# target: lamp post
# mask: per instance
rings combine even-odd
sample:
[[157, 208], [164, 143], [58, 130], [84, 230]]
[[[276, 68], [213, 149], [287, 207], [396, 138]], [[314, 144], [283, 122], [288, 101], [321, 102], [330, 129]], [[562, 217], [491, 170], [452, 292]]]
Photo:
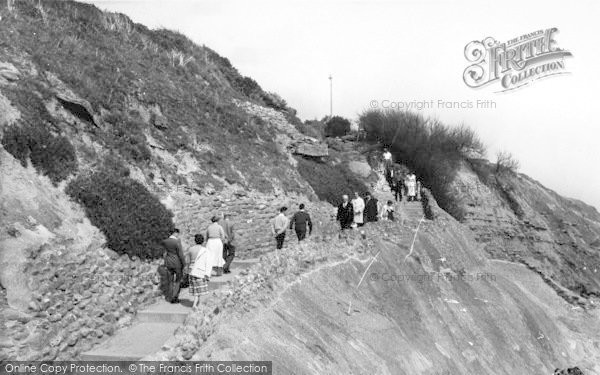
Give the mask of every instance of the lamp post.
[[330, 120], [332, 117], [332, 76], [330, 73], [329, 77], [330, 83]]

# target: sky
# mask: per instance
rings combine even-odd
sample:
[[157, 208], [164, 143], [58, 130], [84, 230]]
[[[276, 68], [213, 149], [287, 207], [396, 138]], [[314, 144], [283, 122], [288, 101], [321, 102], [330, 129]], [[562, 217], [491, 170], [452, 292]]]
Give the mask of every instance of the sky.
[[[148, 27], [173, 29], [227, 57], [242, 74], [252, 77], [266, 90], [278, 93], [296, 110], [301, 119], [321, 118], [330, 112], [330, 74], [332, 78], [333, 114], [356, 119], [361, 112], [373, 107], [398, 107], [428, 102], [419, 112], [450, 125], [465, 124], [475, 129], [488, 147], [488, 158], [493, 161], [498, 150], [510, 151], [521, 163], [521, 171], [561, 194], [600, 207], [600, 172], [599, 168], [600, 124], [596, 101], [600, 87], [600, 48], [596, 47], [598, 31], [595, 23], [600, 17], [600, 3], [594, 0], [573, 2], [550, 0], [493, 2], [477, 0], [452, 1], [428, 0], [398, 1], [363, 0], [249, 1], [245, 0], [86, 0], [102, 9], [123, 13]], [[463, 82], [463, 72], [470, 64], [464, 56], [465, 47], [469, 42], [492, 37], [503, 43], [531, 32], [554, 27], [559, 31], [554, 35], [555, 45], [572, 53], [572, 57], [563, 60], [567, 73], [538, 80], [520, 89], [503, 92], [498, 84], [474, 89]], [[478, 100], [489, 105], [478, 107]]]

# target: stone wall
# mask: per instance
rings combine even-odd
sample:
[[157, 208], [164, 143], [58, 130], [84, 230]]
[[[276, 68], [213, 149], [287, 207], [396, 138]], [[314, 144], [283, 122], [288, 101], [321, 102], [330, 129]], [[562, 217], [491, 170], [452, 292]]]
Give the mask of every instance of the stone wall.
[[100, 342], [120, 328], [128, 325], [139, 308], [155, 301], [155, 297], [159, 296], [157, 268], [158, 262], [142, 262], [136, 259], [132, 260], [126, 255], [120, 256], [108, 249], [94, 249], [88, 253], [71, 253], [65, 249], [61, 251], [49, 249], [27, 263], [25, 270], [33, 296], [27, 311], [20, 311], [9, 307], [3, 308], [0, 317], [6, 337], [0, 343], [0, 360], [70, 360]]
[[[320, 238], [330, 236], [337, 228], [335, 221], [335, 207], [323, 202], [311, 202], [307, 197], [294, 194], [264, 194], [237, 190], [220, 192], [212, 195], [205, 195], [178, 193], [173, 193], [164, 200], [169, 201], [175, 215], [174, 222], [181, 232], [181, 237], [184, 247], [193, 246], [193, 238], [196, 233], [204, 234], [213, 214], [231, 213], [237, 239], [233, 242], [236, 247], [236, 256], [240, 258], [253, 258], [274, 249], [275, 242], [271, 233], [271, 221], [278, 213], [279, 208], [283, 206], [288, 207], [287, 216], [291, 217], [297, 210], [300, 203], [304, 203], [312, 219], [314, 227], [313, 235]], [[288, 234], [288, 241], [296, 241], [295, 235]]]

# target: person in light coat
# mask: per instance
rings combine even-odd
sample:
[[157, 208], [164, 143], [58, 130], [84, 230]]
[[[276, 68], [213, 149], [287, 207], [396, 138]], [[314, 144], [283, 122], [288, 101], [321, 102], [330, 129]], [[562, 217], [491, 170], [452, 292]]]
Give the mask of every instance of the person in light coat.
[[360, 196], [358, 192], [355, 192], [355, 196], [353, 200], [351, 202], [353, 207], [354, 217], [354, 224], [356, 224], [356, 226], [360, 227], [364, 225], [364, 218], [363, 213], [365, 208], [365, 204], [364, 200]]

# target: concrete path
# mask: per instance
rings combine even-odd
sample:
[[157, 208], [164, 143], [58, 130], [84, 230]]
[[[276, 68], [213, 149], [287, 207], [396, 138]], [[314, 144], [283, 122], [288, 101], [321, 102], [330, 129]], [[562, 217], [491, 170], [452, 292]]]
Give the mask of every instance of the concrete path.
[[[90, 361], [104, 361], [137, 360], [146, 356], [160, 351], [164, 343], [173, 336], [174, 332], [185, 320], [191, 309], [193, 298], [189, 293], [188, 287], [180, 292], [180, 304], [171, 304], [162, 299], [143, 310], [139, 311], [132, 325], [119, 331], [107, 341], [87, 352], [81, 354], [79, 359]], [[247, 260], [234, 260], [231, 267], [231, 273], [218, 277], [211, 278], [208, 289], [213, 290], [227, 287], [232, 280], [244, 270], [257, 263], [258, 259], [249, 259]]]

